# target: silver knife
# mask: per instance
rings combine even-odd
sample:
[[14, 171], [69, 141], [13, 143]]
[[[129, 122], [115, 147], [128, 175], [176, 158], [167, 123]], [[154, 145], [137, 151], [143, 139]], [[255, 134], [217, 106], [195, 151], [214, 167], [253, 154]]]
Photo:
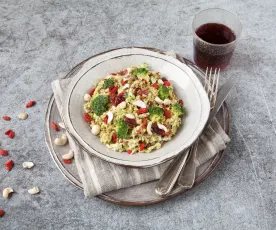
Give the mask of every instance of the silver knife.
[[[163, 196], [165, 196], [169, 194], [176, 182], [187, 160], [189, 154], [189, 159], [194, 160], [197, 146], [197, 142], [192, 147], [192, 148], [187, 149], [176, 158], [167, 169], [163, 174], [156, 186], [155, 191], [158, 195]], [[219, 110], [231, 90], [235, 84], [235, 81], [231, 80], [230, 80], [223, 84], [222, 86], [219, 90], [217, 94], [217, 97], [215, 105], [212, 111], [211, 111], [205, 127], [208, 126]], [[192, 174], [193, 178], [190, 180], [193, 180], [191, 183], [193, 184], [194, 178], [195, 174], [194, 177]], [[195, 167], [193, 166], [189, 168], [193, 169]]]

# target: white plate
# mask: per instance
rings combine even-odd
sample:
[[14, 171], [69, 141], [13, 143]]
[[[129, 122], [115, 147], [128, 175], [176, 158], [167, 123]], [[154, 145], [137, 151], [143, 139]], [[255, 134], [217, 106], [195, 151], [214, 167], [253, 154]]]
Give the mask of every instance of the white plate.
[[[131, 47], [114, 50], [95, 56], [86, 62], [79, 70], [70, 83], [65, 97], [63, 110], [64, 114], [64, 121], [67, 129], [70, 134], [79, 144], [86, 151], [112, 163], [128, 166], [139, 167], [147, 167], [159, 164], [174, 157], [193, 143], [202, 131], [209, 115], [210, 110], [210, 106], [208, 98], [199, 80], [190, 68], [176, 59], [166, 55], [140, 48], [133, 48]], [[172, 83], [176, 93], [179, 98], [183, 99], [187, 114], [183, 119], [183, 125], [178, 131], [176, 136], [159, 149], [149, 154], [143, 153], [139, 153], [132, 155], [126, 153], [116, 152], [109, 149], [99, 141], [98, 137], [91, 134], [88, 124], [84, 122], [83, 117], [83, 95], [90, 90], [94, 82], [104, 77], [113, 72], [117, 72], [130, 66], [138, 65], [144, 62], [148, 62], [153, 71], [158, 71]]]

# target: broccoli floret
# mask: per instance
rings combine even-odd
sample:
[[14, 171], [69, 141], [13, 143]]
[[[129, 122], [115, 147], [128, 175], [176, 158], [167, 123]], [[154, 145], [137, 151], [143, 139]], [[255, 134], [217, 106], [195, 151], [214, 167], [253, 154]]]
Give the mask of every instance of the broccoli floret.
[[162, 108], [158, 107], [150, 107], [149, 110], [150, 115], [150, 119], [153, 121], [157, 121], [162, 119], [164, 115], [164, 110]]
[[104, 83], [103, 88], [106, 89], [115, 84], [115, 80], [113, 78], [110, 78], [106, 79]]
[[183, 105], [179, 103], [177, 103], [172, 106], [172, 111], [174, 115], [179, 116], [184, 114], [185, 113], [185, 109]]
[[117, 121], [116, 126], [116, 131], [118, 138], [127, 138], [128, 128], [128, 126], [126, 122], [124, 121], [126, 120], [121, 119]]
[[98, 116], [102, 115], [107, 109], [107, 107], [109, 99], [107, 95], [99, 95], [94, 98], [96, 99], [93, 99], [91, 103], [91, 107], [94, 113]]
[[133, 72], [131, 72], [135, 77], [139, 77], [142, 78], [146, 76], [147, 76], [147, 75], [149, 71], [149, 67], [147, 63], [144, 63], [142, 64], [137, 68], [131, 71]]
[[159, 86], [158, 93], [159, 98], [163, 100], [167, 98], [168, 98], [169, 94], [169, 88], [164, 85], [160, 85], [162, 86]]

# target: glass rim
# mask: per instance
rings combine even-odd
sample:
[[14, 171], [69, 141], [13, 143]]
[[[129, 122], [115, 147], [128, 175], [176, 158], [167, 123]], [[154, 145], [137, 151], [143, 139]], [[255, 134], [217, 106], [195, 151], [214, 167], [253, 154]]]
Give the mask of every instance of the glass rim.
[[[239, 19], [236, 14], [233, 13], [227, 10], [220, 8], [210, 8], [203, 10], [196, 14], [193, 19], [192, 26], [193, 30], [193, 34], [196, 35], [197, 38], [201, 41], [205, 43], [213, 46], [217, 46], [217, 47], [229, 45], [233, 44], [240, 38], [242, 30], [242, 25]], [[195, 28], [194, 23], [196, 17], [200, 14], [206, 11], [210, 11], [208, 10], [217, 10], [224, 11], [234, 16], [237, 20], [240, 26], [240, 28], [238, 36], [236, 34], [236, 36], [235, 40], [229, 43], [223, 44], [215, 44], [208, 42], [205, 41], [198, 36], [195, 31], [196, 31], [197, 28]]]

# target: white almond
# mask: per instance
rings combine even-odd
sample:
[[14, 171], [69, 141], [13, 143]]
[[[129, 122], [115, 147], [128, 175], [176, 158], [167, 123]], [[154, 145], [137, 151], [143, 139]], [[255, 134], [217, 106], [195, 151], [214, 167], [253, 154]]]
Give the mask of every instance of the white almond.
[[129, 88], [130, 85], [129, 84], [125, 84], [123, 87], [123, 89], [125, 89]]
[[164, 84], [163, 80], [159, 79], [158, 82], [160, 84]]
[[92, 97], [88, 94], [85, 94], [84, 97], [84, 101], [88, 102], [91, 98]]
[[113, 113], [110, 111], [108, 111], [107, 114], [108, 118], [107, 123], [108, 125], [113, 119]]
[[92, 134], [97, 135], [100, 133], [100, 126], [98, 125], [93, 125], [91, 130]]
[[171, 100], [169, 99], [165, 99], [164, 102], [165, 105], [170, 105], [171, 104]]
[[63, 122], [58, 123], [58, 125], [63, 129], [65, 129], [65, 126]]
[[66, 154], [64, 154], [61, 156], [63, 160], [69, 160], [73, 158], [74, 157], [74, 153], [73, 150], [68, 150], [70, 151]]
[[156, 97], [155, 100], [158, 104], [163, 104], [165, 102], [162, 100], [158, 97]]
[[33, 167], [34, 167], [34, 163], [32, 162], [23, 162], [22, 165], [24, 169], [29, 169]]
[[147, 130], [148, 134], [152, 135], [151, 126], [152, 128], [152, 122], [150, 122], [152, 121], [148, 122], [147, 126]]
[[169, 132], [168, 131], [167, 127], [159, 123], [157, 123], [158, 128], [164, 130], [165, 132]]
[[55, 139], [54, 141], [55, 145], [60, 146], [62, 146], [66, 144], [68, 140], [66, 134], [62, 134], [61, 137]]
[[126, 102], [124, 101], [122, 102], [117, 106], [122, 109], [126, 108]]
[[135, 119], [135, 116], [132, 114], [126, 114], [125, 116], [130, 119]]
[[24, 120], [28, 118], [28, 115], [25, 113], [20, 113], [18, 116], [19, 119]]
[[10, 188], [5, 188], [3, 191], [3, 198], [8, 199], [11, 192], [12, 193], [15, 191], [13, 189], [9, 187]]
[[33, 195], [35, 194], [38, 194], [40, 191], [38, 187], [34, 187], [30, 189], [29, 188], [28, 193]]
[[146, 104], [142, 101], [140, 100], [138, 100], [132, 103], [138, 107], [142, 108], [146, 108]]

